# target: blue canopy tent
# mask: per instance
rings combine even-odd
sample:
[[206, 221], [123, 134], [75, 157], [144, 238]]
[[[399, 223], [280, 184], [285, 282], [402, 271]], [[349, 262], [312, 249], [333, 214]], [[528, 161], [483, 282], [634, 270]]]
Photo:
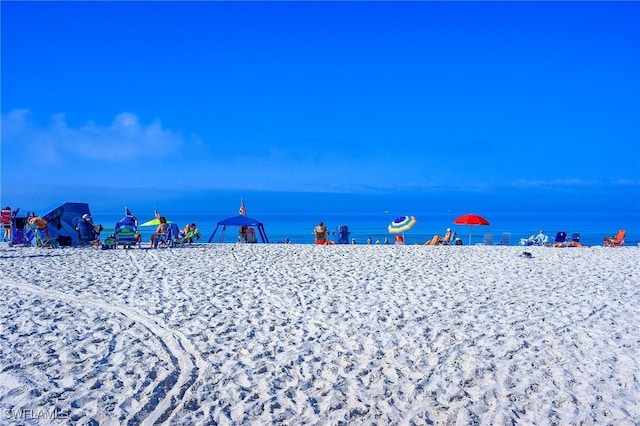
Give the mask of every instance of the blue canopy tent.
[[267, 236], [265, 232], [263, 223], [253, 218], [246, 216], [240, 215], [238, 216], [231, 217], [218, 222], [216, 227], [210, 237], [208, 241], [210, 243], [212, 242], [219, 227], [221, 226], [223, 227], [221, 233], [219, 242], [223, 241], [227, 226], [255, 226], [258, 230], [258, 232], [263, 243], [269, 243]]
[[60, 205], [46, 209], [41, 216], [49, 222], [49, 227], [52, 237], [63, 236], [71, 237], [73, 246], [78, 244], [78, 233], [75, 228], [78, 222], [81, 218], [83, 214], [91, 215], [88, 203], [66, 202]]

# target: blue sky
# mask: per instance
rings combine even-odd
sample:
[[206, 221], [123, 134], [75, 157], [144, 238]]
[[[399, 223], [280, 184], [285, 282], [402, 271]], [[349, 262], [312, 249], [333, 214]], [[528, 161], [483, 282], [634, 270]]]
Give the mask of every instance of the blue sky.
[[86, 201], [96, 205], [121, 204], [203, 203], [223, 190], [234, 199], [254, 193], [267, 205], [294, 193], [312, 194], [352, 194], [357, 197], [399, 194], [441, 206], [454, 202], [473, 211], [479, 204], [501, 201], [507, 206], [541, 205], [593, 210], [613, 199], [617, 208], [640, 213], [640, 2], [259, 2], [1, 2], [2, 203], [41, 208], [59, 200]]

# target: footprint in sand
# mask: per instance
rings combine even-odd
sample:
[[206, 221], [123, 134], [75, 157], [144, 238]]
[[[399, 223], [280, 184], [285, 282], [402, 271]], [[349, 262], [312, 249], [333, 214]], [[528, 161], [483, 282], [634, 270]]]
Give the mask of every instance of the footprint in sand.
[[[122, 315], [147, 330], [151, 338], [144, 339], [140, 344], [146, 344], [152, 341], [159, 342], [151, 349], [165, 353], [159, 357], [169, 358], [171, 371], [159, 382], [152, 386], [151, 390], [140, 402], [123, 402], [126, 406], [124, 412], [130, 413], [125, 417], [126, 422], [154, 424], [165, 421], [170, 418], [171, 414], [183, 405], [185, 392], [200, 380], [200, 376], [205, 368], [205, 364], [200, 355], [188, 339], [178, 331], [170, 329], [159, 322], [136, 309], [127, 306], [115, 305], [99, 300], [76, 296], [44, 289], [38, 286], [27, 283], [2, 282], [6, 286], [10, 286], [21, 292], [28, 292], [44, 299], [54, 299], [66, 304], [87, 307], [100, 311], [105, 311]], [[100, 327], [96, 333], [97, 340], [101, 339]], [[94, 386], [102, 386], [99, 380], [94, 382]], [[109, 362], [114, 363], [114, 357], [110, 356]]]

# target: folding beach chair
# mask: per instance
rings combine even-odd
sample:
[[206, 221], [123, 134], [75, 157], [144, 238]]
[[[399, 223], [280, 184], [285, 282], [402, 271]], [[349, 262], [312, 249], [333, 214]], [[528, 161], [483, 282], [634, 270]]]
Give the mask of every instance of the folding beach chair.
[[137, 225], [135, 219], [131, 216], [127, 216], [117, 223], [114, 234], [116, 248], [121, 245], [125, 248], [131, 248], [139, 244], [140, 240], [139, 235], [137, 231]]
[[350, 234], [349, 229], [347, 225], [342, 225], [337, 227], [336, 236], [336, 244], [349, 244], [349, 236]]
[[622, 229], [620, 229], [616, 235], [617, 236], [605, 237], [604, 239], [604, 243], [605, 247], [619, 247], [624, 245], [624, 239], [626, 235], [626, 230]]
[[173, 238], [174, 233], [173, 229], [174, 227], [176, 231], [175, 238], [177, 238], [179, 230], [176, 224], [172, 229], [172, 224], [167, 224], [170, 226], [167, 226], [165, 232], [157, 234], [157, 237], [153, 241], [153, 248], [159, 248], [157, 247], [166, 248], [171, 247], [173, 242]]
[[11, 242], [8, 244], [11, 246], [32, 246], [32, 238], [33, 232], [27, 228], [27, 217], [13, 217], [11, 224]]
[[507, 232], [503, 233], [502, 232], [500, 242], [496, 243], [499, 245], [510, 245], [511, 237], [511, 233]]
[[47, 236], [46, 235], [47, 230], [40, 230], [29, 224], [33, 233], [35, 240], [36, 247], [49, 248], [59, 248], [59, 244], [55, 237]]
[[249, 243], [257, 243], [257, 239], [255, 234], [255, 230], [252, 228], [248, 228], [246, 231], [246, 242]]
[[569, 247], [583, 247], [583, 245], [581, 241], [581, 237], [579, 232], [573, 232], [572, 235], [568, 244]]
[[76, 225], [75, 229], [76, 229], [78, 237], [78, 246], [82, 247], [85, 246], [91, 246], [100, 247], [100, 232], [103, 230], [102, 225], [98, 226], [95, 226], [89, 217], [80, 217], [75, 219]]
[[185, 237], [181, 232], [177, 224], [173, 223], [171, 223], [170, 225], [169, 223], [170, 235], [170, 243], [169, 243], [171, 247], [175, 247], [184, 246], [185, 241]]
[[555, 247], [566, 247], [567, 243], [567, 233], [563, 231], [559, 231], [556, 236], [554, 240], [553, 245]]
[[493, 245], [493, 234], [491, 233], [485, 233], [483, 237], [482, 245]]
[[185, 243], [187, 243], [191, 244], [195, 241], [196, 241], [200, 238], [201, 234], [198, 228], [194, 228], [196, 229], [192, 229], [185, 235], [184, 239]]
[[580, 243], [581, 241], [580, 233], [578, 232], [573, 232], [571, 238], [571, 242]]

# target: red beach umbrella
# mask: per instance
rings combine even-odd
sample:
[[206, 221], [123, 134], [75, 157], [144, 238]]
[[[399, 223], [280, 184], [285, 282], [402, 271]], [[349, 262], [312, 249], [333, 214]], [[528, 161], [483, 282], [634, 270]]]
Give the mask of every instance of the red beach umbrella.
[[471, 243], [471, 227], [477, 225], [481, 225], [488, 226], [489, 224], [488, 220], [479, 215], [473, 214], [467, 214], [460, 216], [452, 222], [456, 225], [469, 225], [469, 246]]

